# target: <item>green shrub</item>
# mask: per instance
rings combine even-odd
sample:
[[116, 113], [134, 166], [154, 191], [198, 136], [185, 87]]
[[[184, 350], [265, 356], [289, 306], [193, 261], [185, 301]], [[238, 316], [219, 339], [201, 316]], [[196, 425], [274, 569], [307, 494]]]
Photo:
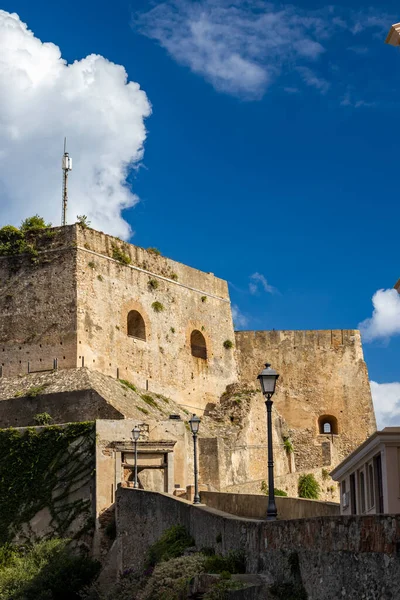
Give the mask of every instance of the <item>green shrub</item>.
[[96, 265], [95, 266], [95, 262], [91, 261], [88, 263], [88, 266], [92, 269], [94, 269]]
[[179, 280], [178, 279], [178, 277], [177, 273], [173, 272], [170, 276], [171, 279], [175, 281]]
[[[188, 556], [181, 556], [167, 560], [156, 565], [140, 596], [136, 596], [137, 586], [131, 588], [131, 594], [125, 598], [131, 600], [140, 597], [141, 600], [182, 600], [189, 597], [190, 583], [196, 575], [203, 571], [203, 557], [199, 554], [195, 554]], [[119, 600], [121, 596], [114, 596]]]
[[69, 541], [64, 539], [54, 539], [39, 542], [30, 547], [21, 548], [8, 546], [0, 553], [0, 600], [78, 600], [80, 590], [91, 583], [100, 571], [100, 563], [89, 558], [87, 554], [73, 549]]
[[176, 330], [174, 329], [176, 328], [172, 327], [170, 329], [171, 333], [173, 333], [174, 334]]
[[207, 556], [204, 565], [205, 572], [209, 573], [218, 574], [225, 572], [228, 572], [232, 574], [241, 573], [245, 573], [246, 569], [245, 556], [243, 552], [233, 551], [226, 556], [215, 554], [216, 555]]
[[137, 406], [137, 409], [143, 413], [143, 414], [148, 415], [149, 413], [149, 411], [147, 409]]
[[137, 392], [137, 389], [134, 384], [133, 384], [128, 381], [123, 379], [119, 379], [119, 382], [126, 387], [127, 387], [132, 390], [132, 391]]
[[233, 342], [230, 340], [228, 339], [224, 341], [223, 345], [225, 349], [229, 349], [233, 347]]
[[[276, 488], [274, 488], [274, 495], [276, 496], [287, 497], [287, 493], [283, 490]], [[261, 483], [261, 491], [266, 495], [268, 495], [268, 488], [267, 484], [265, 480], [264, 479]]]
[[300, 498], [313, 499], [318, 499], [320, 492], [320, 487], [318, 483], [313, 474], [304, 474], [299, 477], [298, 484], [298, 494]]
[[203, 303], [207, 301], [207, 297], [206, 296], [202, 296], [201, 298], [201, 302], [203, 302]]
[[88, 228], [89, 227], [91, 223], [86, 215], [77, 215], [77, 224], [78, 224], [84, 229]]
[[329, 471], [328, 469], [322, 468], [322, 478], [324, 481], [328, 479], [329, 479], [330, 476]]
[[152, 306], [153, 310], [158, 313], [163, 311], [164, 309], [164, 308], [163, 304], [157, 301], [156, 301], [154, 302], [153, 302], [151, 306]]
[[101, 274], [99, 274], [98, 273], [97, 278], [101, 283], [103, 280], [103, 278]]
[[48, 425], [53, 421], [53, 419], [49, 413], [45, 412], [41, 413], [39, 413], [35, 415], [34, 420], [35, 424], [39, 426]]
[[22, 221], [20, 228], [21, 232], [34, 231], [50, 228], [52, 223], [45, 223], [43, 218], [36, 214], [36, 215], [32, 216]]
[[118, 246], [114, 244], [112, 244], [112, 258], [116, 260], [122, 264], [127, 265], [131, 264], [131, 260], [128, 254], [127, 254]]
[[221, 573], [221, 577], [219, 581], [214, 584], [209, 591], [204, 594], [203, 600], [225, 600], [231, 596], [230, 592], [241, 590], [244, 586], [243, 582], [231, 580], [231, 576], [227, 577], [225, 573]]
[[149, 548], [146, 563], [146, 567], [154, 566], [158, 563], [182, 556], [186, 548], [195, 546], [195, 541], [188, 533], [184, 527], [180, 525], [175, 525], [164, 531], [164, 532], [160, 539]]
[[42, 384], [44, 385], [36, 386], [32, 386], [25, 394], [27, 398], [34, 398], [41, 394], [48, 386], [48, 384]]
[[284, 437], [283, 440], [283, 444], [284, 448], [288, 455], [294, 452], [294, 449], [292, 441], [288, 437]]
[[146, 249], [148, 252], [155, 255], [160, 256], [161, 254], [160, 250], [154, 247], [150, 247]]

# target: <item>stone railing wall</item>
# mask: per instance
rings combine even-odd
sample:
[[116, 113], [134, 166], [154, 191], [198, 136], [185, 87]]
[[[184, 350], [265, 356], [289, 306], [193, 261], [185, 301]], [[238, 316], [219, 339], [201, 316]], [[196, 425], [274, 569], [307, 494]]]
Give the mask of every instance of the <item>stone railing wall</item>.
[[[269, 498], [265, 495], [224, 493], [203, 491], [201, 494], [201, 501], [209, 507], [228, 513], [245, 518], [264, 519], [267, 511], [268, 499]], [[284, 497], [276, 496], [275, 501], [277, 506], [278, 514], [280, 519], [294, 519], [309, 518], [321, 516], [340, 516], [340, 505], [336, 503], [325, 502], [295, 498]]]
[[196, 506], [186, 501], [163, 494], [123, 488], [119, 488], [116, 499], [118, 563], [118, 569], [139, 568], [143, 565], [149, 546], [159, 539], [163, 532], [173, 525], [182, 524], [194, 538], [198, 548], [211, 547], [218, 553], [226, 554], [232, 551], [245, 551], [247, 573], [262, 573], [269, 582], [281, 583], [301, 579], [309, 600], [336, 600], [340, 598], [374, 600], [393, 600], [398, 597], [400, 586], [400, 515], [386, 515], [366, 517], [327, 517], [269, 522], [236, 517], [205, 506]]

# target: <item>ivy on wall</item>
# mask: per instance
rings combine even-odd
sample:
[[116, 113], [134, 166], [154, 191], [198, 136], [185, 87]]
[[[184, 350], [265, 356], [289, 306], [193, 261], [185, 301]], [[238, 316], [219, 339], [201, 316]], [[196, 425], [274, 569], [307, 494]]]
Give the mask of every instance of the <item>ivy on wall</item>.
[[51, 527], [55, 535], [62, 536], [66, 534], [71, 524], [79, 517], [90, 523], [91, 511], [91, 503], [89, 499], [79, 495], [79, 490], [91, 483], [94, 474], [95, 458], [95, 431], [93, 422], [71, 423], [64, 426], [50, 426], [39, 429], [29, 428], [22, 432], [14, 429], [0, 430], [0, 544], [10, 541], [20, 532], [24, 524], [28, 524], [39, 511], [47, 507], [51, 516]]

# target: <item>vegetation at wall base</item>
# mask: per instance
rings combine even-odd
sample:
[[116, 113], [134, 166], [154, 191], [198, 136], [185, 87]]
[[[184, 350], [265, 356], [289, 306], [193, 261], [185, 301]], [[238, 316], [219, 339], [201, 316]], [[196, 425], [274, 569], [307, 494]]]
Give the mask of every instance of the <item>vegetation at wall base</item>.
[[55, 535], [63, 537], [74, 520], [87, 521], [91, 515], [91, 505], [89, 500], [78, 499], [70, 500], [72, 491], [78, 490], [92, 481], [94, 466], [95, 435], [93, 423], [73, 423], [63, 426], [49, 426], [42, 429], [28, 428], [24, 431], [12, 429], [0, 430], [0, 545], [9, 542], [21, 531], [23, 525], [29, 523], [40, 510], [47, 508], [51, 516], [51, 526]]
[[53, 420], [53, 419], [49, 413], [45, 412], [43, 413], [39, 413], [34, 416], [34, 421], [36, 425], [41, 426], [50, 425]]
[[146, 567], [153, 567], [158, 563], [182, 556], [186, 548], [191, 547], [195, 545], [195, 541], [186, 531], [185, 527], [178, 525], [171, 527], [164, 532], [160, 539], [151, 546], [150, 546], [146, 562]]
[[[274, 495], [277, 496], [283, 497], [287, 497], [288, 495], [285, 491], [277, 488], [274, 488]], [[268, 495], [268, 488], [267, 484], [265, 480], [263, 480], [261, 484], [261, 491], [266, 495]]]
[[97, 561], [92, 560], [82, 548], [79, 549], [67, 539], [43, 540], [37, 543], [18, 547], [8, 544], [0, 547], [0, 600], [78, 600], [80, 597], [79, 593], [84, 587], [89, 585], [99, 573], [101, 566]]
[[299, 477], [298, 484], [298, 494], [300, 498], [311, 499], [318, 499], [320, 494], [320, 486], [312, 473], [304, 474]]

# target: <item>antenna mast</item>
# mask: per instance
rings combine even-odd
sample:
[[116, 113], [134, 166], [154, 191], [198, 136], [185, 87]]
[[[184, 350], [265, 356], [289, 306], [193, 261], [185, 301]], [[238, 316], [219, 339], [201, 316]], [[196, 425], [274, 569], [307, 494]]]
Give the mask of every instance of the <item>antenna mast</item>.
[[68, 191], [68, 174], [72, 169], [72, 159], [69, 154], [66, 150], [66, 138], [64, 138], [64, 152], [62, 160], [63, 179], [62, 202], [62, 226], [65, 226], [67, 223], [67, 213]]

